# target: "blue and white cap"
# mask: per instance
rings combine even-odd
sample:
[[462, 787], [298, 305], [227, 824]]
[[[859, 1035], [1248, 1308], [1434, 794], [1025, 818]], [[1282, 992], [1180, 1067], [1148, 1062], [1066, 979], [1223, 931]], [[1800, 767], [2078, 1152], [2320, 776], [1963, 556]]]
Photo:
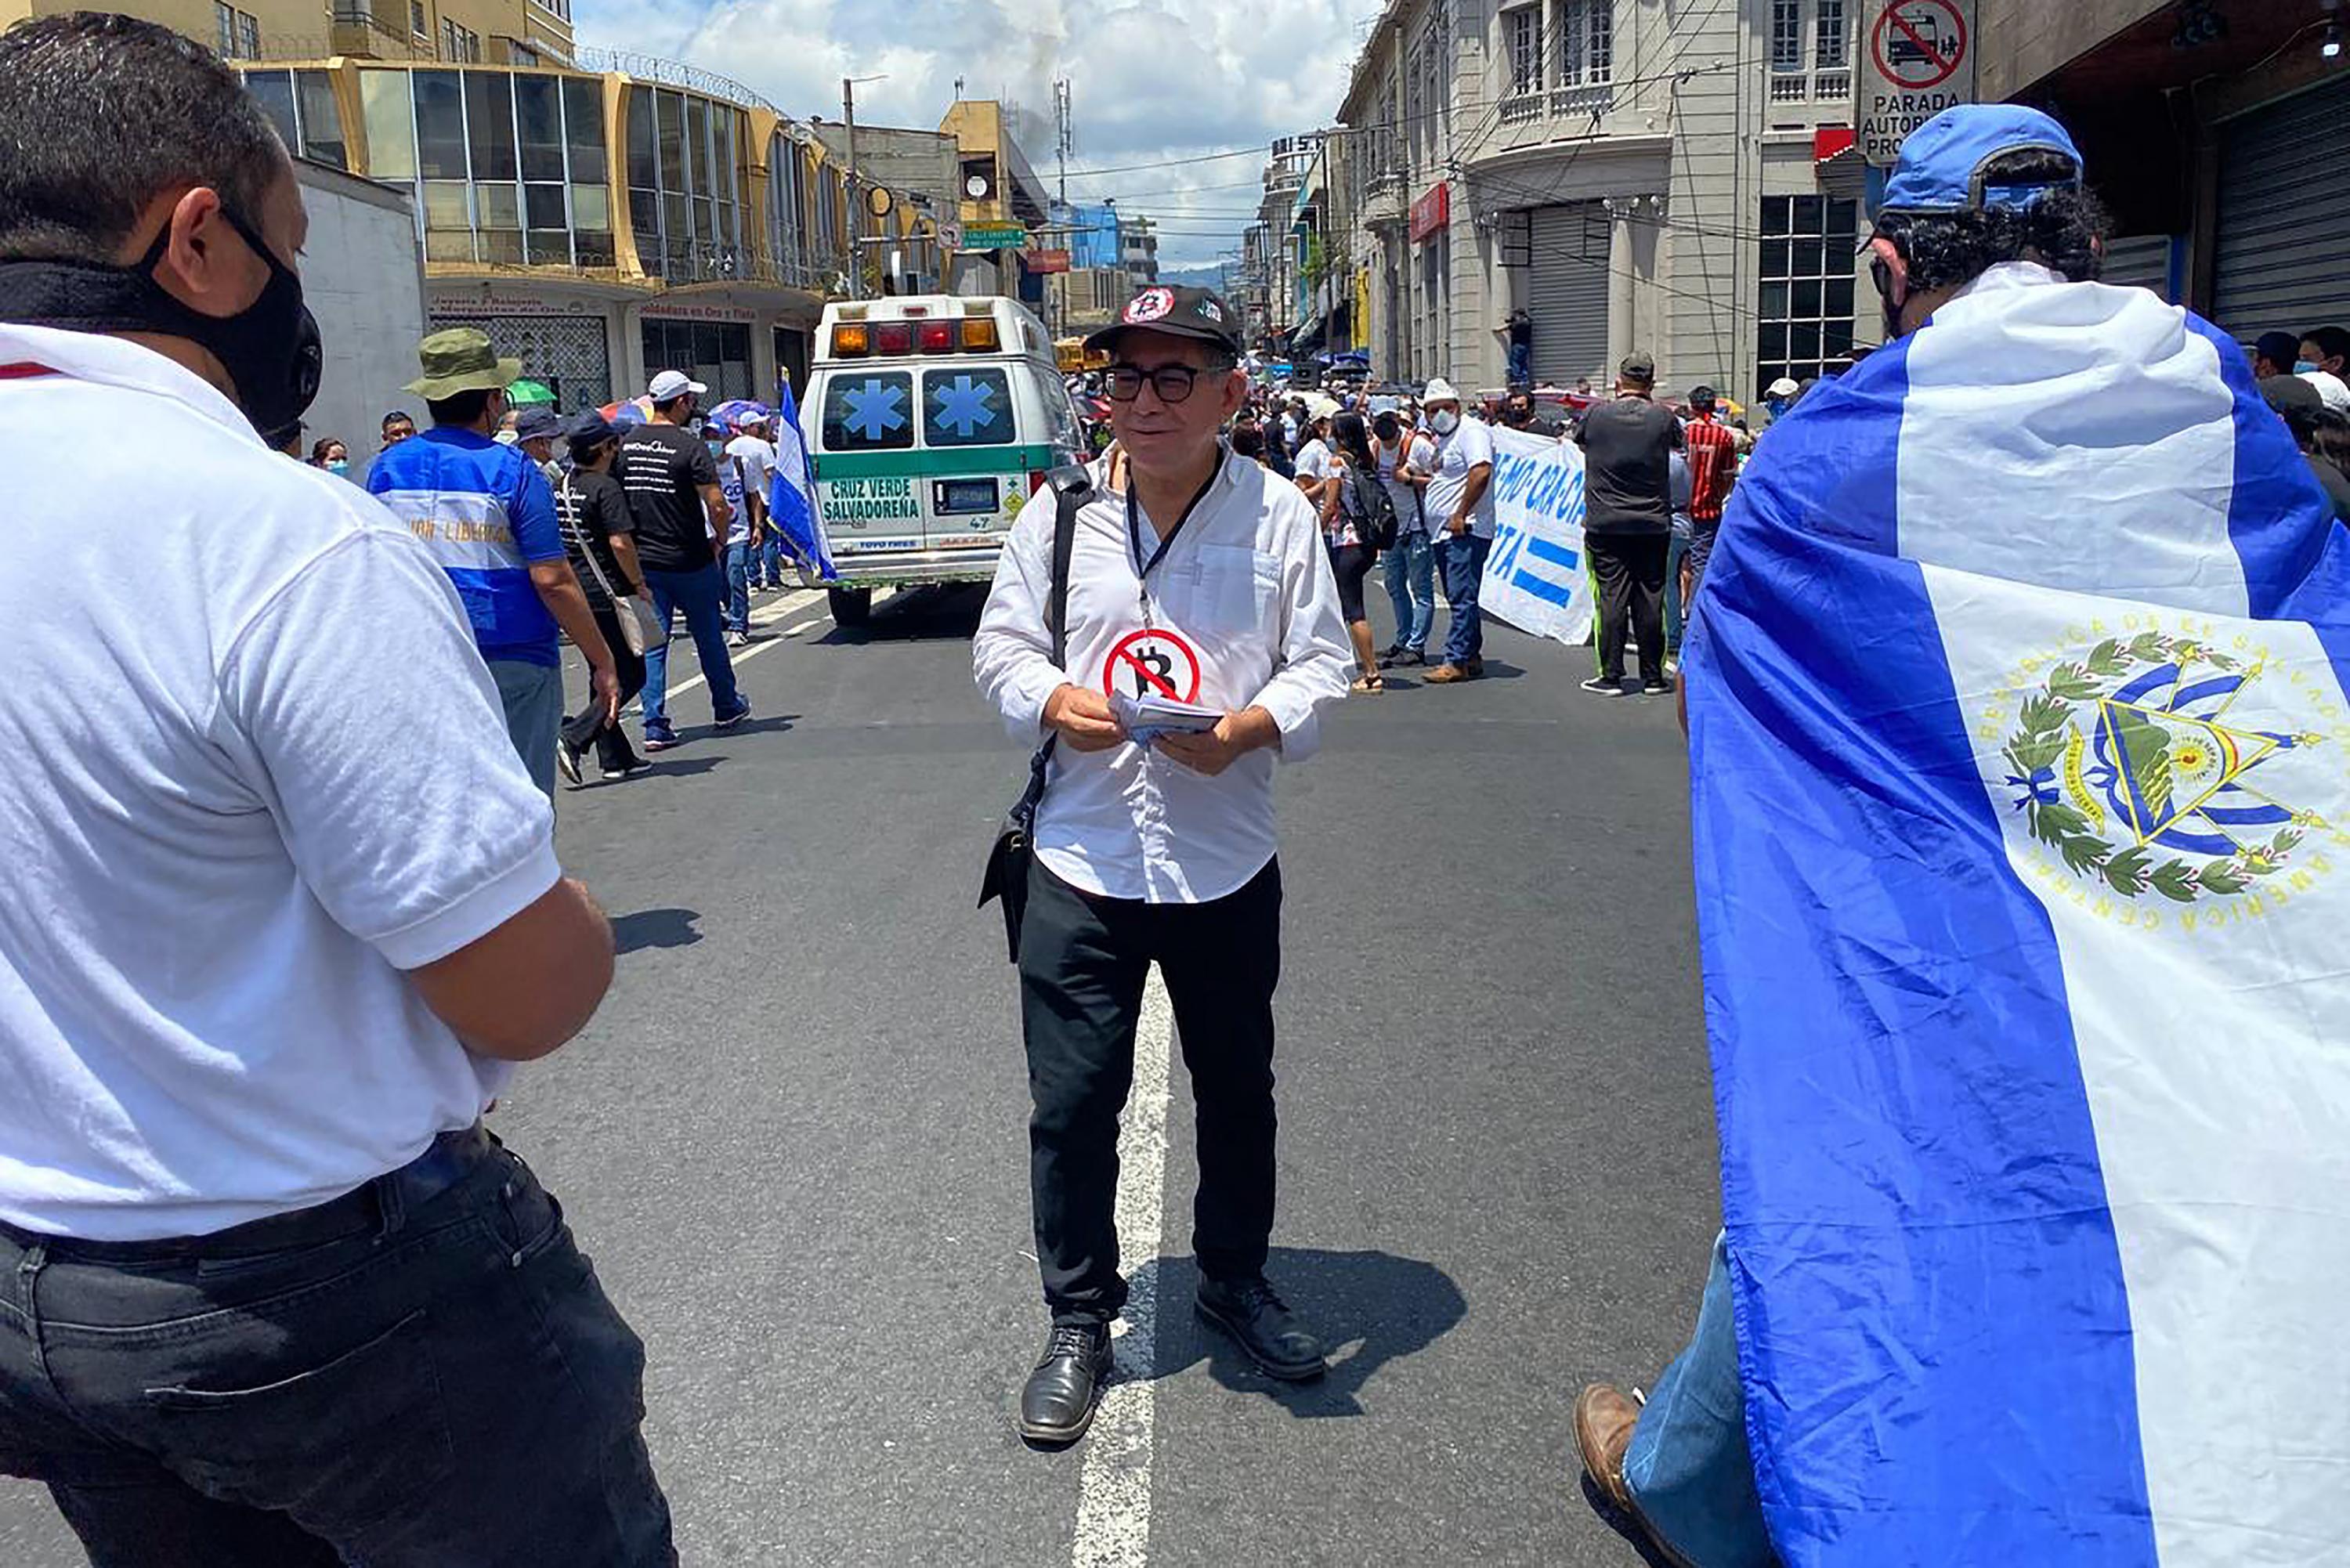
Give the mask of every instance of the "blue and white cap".
[[[1877, 213], [1941, 214], [1998, 207], [2028, 209], [2052, 189], [2078, 189], [2082, 182], [2082, 155], [2061, 123], [2043, 111], [2013, 104], [1960, 105], [1939, 113], [1905, 138]], [[2071, 179], [2054, 182], [1987, 184], [1984, 169], [1995, 159], [2022, 151], [2043, 151], [2063, 155], [2074, 169]]]

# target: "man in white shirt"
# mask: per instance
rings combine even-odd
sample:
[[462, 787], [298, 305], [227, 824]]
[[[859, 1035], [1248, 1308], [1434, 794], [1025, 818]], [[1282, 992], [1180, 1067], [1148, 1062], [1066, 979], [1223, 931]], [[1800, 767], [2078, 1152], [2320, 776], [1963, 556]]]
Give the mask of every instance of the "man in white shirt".
[[768, 421], [765, 413], [754, 410], [737, 417], [734, 422], [738, 433], [726, 442], [719, 458], [723, 488], [731, 509], [725, 555], [730, 632], [735, 647], [748, 643], [749, 594], [755, 577], [761, 537], [765, 525], [765, 503], [776, 451], [767, 439]]
[[1478, 600], [1483, 568], [1495, 530], [1491, 483], [1494, 451], [1488, 425], [1463, 410], [1458, 391], [1440, 377], [1425, 388], [1426, 428], [1437, 445], [1432, 468], [1412, 471], [1424, 478], [1423, 507], [1451, 613], [1443, 660], [1424, 677], [1431, 686], [1456, 683], [1483, 677], [1482, 621]]
[[[1345, 695], [1352, 665], [1316, 515], [1296, 488], [1222, 447], [1218, 431], [1245, 397], [1237, 314], [1211, 292], [1160, 286], [1144, 290], [1087, 346], [1110, 352], [1109, 393], [1127, 488], [1112, 493], [1107, 462], [1092, 464], [1093, 494], [1077, 512], [1067, 590], [1066, 664], [1055, 665], [1048, 620], [1055, 505], [1026, 507], [1007, 543], [974, 645], [975, 678], [1023, 744], [1050, 738], [1053, 763], [1038, 815], [1018, 955], [1032, 1096], [1031, 1177], [1038, 1259], [1054, 1327], [1021, 1397], [1020, 1431], [1036, 1442], [1073, 1442], [1086, 1431], [1128, 1286], [1116, 1267], [1117, 1140], [1149, 964], [1160, 964], [1196, 1091], [1201, 1176], [1193, 1238], [1201, 1274], [1197, 1307], [1272, 1376], [1302, 1380], [1324, 1371], [1322, 1350], [1263, 1278], [1274, 1207], [1273, 998], [1280, 969], [1280, 884], [1273, 801], [1274, 761], [1302, 762], [1318, 744], [1317, 708]], [[1120, 722], [1111, 696], [1165, 698], [1222, 712], [1208, 730], [1136, 741]]]
[[[604, 1297], [550, 1198], [478, 1120], [517, 1063], [555, 1051], [592, 1015], [613, 970], [609, 925], [554, 857], [551, 806], [517, 758], [456, 589], [418, 537], [360, 489], [274, 455], [256, 432], [297, 421], [317, 385], [318, 339], [293, 266], [307, 226], [291, 165], [266, 117], [210, 52], [151, 23], [88, 13], [36, 18], [0, 40], [0, 471], [15, 476], [0, 604], [20, 685], [0, 712], [0, 833], [11, 875], [0, 936], [0, 1470], [46, 1483], [98, 1568], [556, 1562], [639, 1568], [674, 1564], [668, 1515], [639, 1435], [643, 1346]], [[137, 462], [102, 444], [60, 463], [60, 431], [139, 430]], [[127, 586], [114, 558], [126, 514], [154, 572]]]

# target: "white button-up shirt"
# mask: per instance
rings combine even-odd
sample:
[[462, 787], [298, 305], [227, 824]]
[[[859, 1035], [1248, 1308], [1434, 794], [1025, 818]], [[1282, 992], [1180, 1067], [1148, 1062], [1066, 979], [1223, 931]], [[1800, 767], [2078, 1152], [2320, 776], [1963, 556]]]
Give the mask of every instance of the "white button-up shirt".
[[[1301, 763], [1319, 746], [1318, 707], [1346, 695], [1353, 663], [1315, 509], [1289, 482], [1227, 452], [1218, 473], [1149, 576], [1148, 625], [1126, 496], [1107, 492], [1107, 460], [1093, 464], [1097, 496], [1079, 510], [1071, 562], [1066, 670], [1053, 664], [1047, 620], [1056, 500], [1048, 489], [1024, 507], [1008, 537], [974, 645], [974, 676], [1016, 740], [1034, 746], [1042, 737], [1045, 703], [1063, 683], [1137, 696], [1139, 688], [1228, 711], [1263, 706], [1279, 727], [1283, 759]], [[1201, 903], [1238, 891], [1270, 862], [1276, 849], [1271, 751], [1250, 752], [1213, 779], [1136, 742], [1089, 753], [1059, 744], [1035, 828], [1035, 850], [1047, 869], [1083, 891], [1155, 903]], [[1159, 532], [1137, 506], [1142, 562], [1157, 550]]]

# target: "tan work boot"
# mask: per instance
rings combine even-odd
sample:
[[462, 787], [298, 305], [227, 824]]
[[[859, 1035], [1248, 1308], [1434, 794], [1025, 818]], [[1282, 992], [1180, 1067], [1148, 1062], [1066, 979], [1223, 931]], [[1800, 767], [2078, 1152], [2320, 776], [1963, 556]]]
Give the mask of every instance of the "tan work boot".
[[1595, 1384], [1586, 1387], [1576, 1400], [1574, 1414], [1574, 1430], [1582, 1462], [1596, 1488], [1664, 1561], [1681, 1568], [1690, 1568], [1688, 1560], [1665, 1541], [1643, 1514], [1624, 1477], [1624, 1462], [1641, 1411], [1638, 1403], [1611, 1385]]
[[1472, 679], [1471, 673], [1461, 666], [1447, 662], [1430, 670], [1422, 679], [1426, 684], [1446, 684], [1461, 682]]

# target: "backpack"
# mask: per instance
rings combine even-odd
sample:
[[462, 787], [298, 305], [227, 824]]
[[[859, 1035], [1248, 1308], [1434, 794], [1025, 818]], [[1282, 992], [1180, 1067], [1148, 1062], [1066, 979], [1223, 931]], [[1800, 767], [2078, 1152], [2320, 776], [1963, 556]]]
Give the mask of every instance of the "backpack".
[[1399, 522], [1390, 495], [1375, 472], [1367, 472], [1359, 465], [1349, 463], [1344, 471], [1347, 484], [1354, 501], [1357, 527], [1365, 545], [1378, 552], [1393, 549], [1399, 534]]

